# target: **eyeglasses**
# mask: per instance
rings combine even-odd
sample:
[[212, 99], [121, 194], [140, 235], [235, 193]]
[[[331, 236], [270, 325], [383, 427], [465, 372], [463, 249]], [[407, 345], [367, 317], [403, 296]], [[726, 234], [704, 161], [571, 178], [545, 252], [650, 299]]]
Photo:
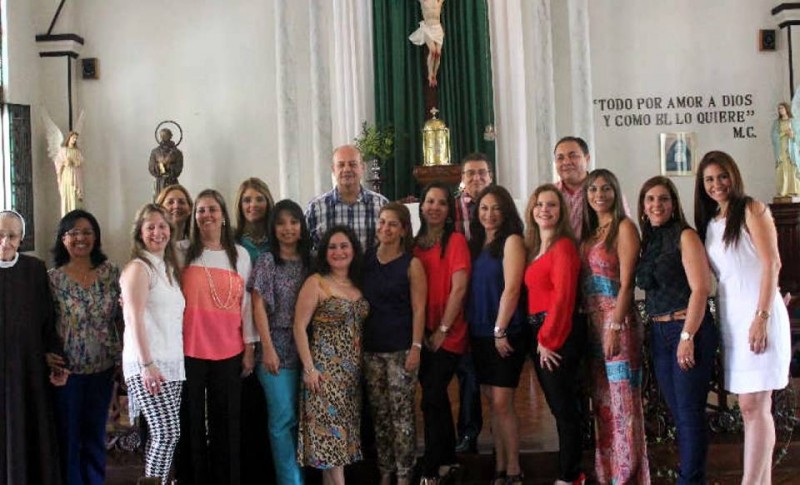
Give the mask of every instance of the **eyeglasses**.
[[476, 170], [466, 170], [462, 172], [462, 173], [468, 177], [473, 177], [477, 175], [481, 177], [486, 177], [489, 173], [490, 172], [486, 169], [480, 169]]
[[85, 229], [87, 230], [71, 230], [66, 232], [64, 236], [68, 236], [72, 238], [76, 238], [80, 236], [86, 237], [87, 238], [92, 237], [95, 235], [94, 231], [90, 229]]

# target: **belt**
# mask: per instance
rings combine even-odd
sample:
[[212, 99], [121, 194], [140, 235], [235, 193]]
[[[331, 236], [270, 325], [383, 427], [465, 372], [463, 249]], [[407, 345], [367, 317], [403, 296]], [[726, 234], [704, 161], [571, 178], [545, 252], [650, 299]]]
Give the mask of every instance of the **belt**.
[[684, 308], [680, 310], [674, 311], [668, 314], [652, 317], [651, 316], [651, 320], [657, 322], [670, 322], [678, 320], [685, 320], [687, 315], [687, 309]]

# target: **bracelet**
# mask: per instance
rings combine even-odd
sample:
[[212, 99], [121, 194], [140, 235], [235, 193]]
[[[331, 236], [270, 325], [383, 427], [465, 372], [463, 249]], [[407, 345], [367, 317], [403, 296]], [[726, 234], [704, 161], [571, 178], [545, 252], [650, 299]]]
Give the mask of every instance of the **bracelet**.
[[494, 338], [496, 340], [504, 339], [507, 338], [506, 332], [501, 335], [495, 335]]
[[312, 368], [308, 368], [304, 369], [304, 373], [307, 375], [311, 375], [314, 372], [318, 370], [314, 367], [310, 367]]
[[418, 342], [413, 342], [412, 345], [412, 347], [415, 347], [421, 350], [422, 348], [422, 344]]
[[152, 360], [148, 362], [143, 364], [141, 362], [139, 365], [141, 369], [147, 368], [152, 366], [153, 364], [154, 366], [154, 360], [153, 362]]
[[624, 326], [620, 323], [612, 322], [613, 323], [606, 324], [605, 327], [607, 329], [618, 332], [622, 330]]
[[764, 310], [758, 310], [755, 312], [755, 316], [760, 318], [763, 320], [768, 320], [772, 314], [768, 311]]

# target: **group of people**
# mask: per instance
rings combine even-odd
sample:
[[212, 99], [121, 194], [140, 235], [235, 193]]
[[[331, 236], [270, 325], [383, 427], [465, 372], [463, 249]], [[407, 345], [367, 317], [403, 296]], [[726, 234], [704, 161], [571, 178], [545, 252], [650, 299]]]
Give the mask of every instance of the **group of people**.
[[[768, 483], [775, 432], [770, 412], [771, 392], [788, 384], [789, 318], [777, 288], [779, 261], [775, 229], [767, 206], [746, 195], [737, 165], [728, 154], [708, 152], [697, 169], [694, 230], [687, 224], [674, 183], [662, 176], [646, 180], [638, 197], [638, 226], [630, 216], [616, 175], [602, 168], [589, 172], [589, 150], [582, 138], [565, 136], [554, 148], [559, 182], [535, 188], [521, 216], [509, 191], [492, 183], [492, 165], [483, 154], [468, 155], [462, 164], [463, 191], [457, 199], [446, 184], [433, 183], [423, 189], [419, 206], [420, 228], [414, 235], [409, 209], [361, 186], [364, 165], [357, 148], [346, 144], [333, 152], [334, 188], [302, 207], [288, 199], [275, 203], [266, 183], [254, 177], [241, 183], [231, 218], [222, 194], [208, 188], [194, 198], [180, 185], [165, 186], [154, 203], [143, 206], [133, 220], [131, 260], [121, 271], [103, 255], [98, 220], [89, 212], [74, 209], [60, 220], [50, 272], [37, 259], [17, 253], [26, 223], [16, 211], [0, 211], [0, 275], [5, 355], [3, 381], [4, 432], [3, 475], [11, 483], [102, 484], [105, 471], [105, 429], [116, 364], [120, 362], [129, 394], [130, 416], [146, 420], [145, 475], [167, 480], [174, 465], [180, 483], [252, 483], [265, 480], [263, 461], [271, 459], [278, 484], [303, 484], [303, 466], [321, 469], [324, 483], [344, 484], [344, 466], [362, 459], [362, 414], [369, 414], [382, 484], [410, 484], [416, 459], [415, 392], [420, 383], [425, 443], [421, 472], [423, 484], [452, 483], [459, 479], [456, 433], [447, 388], [466, 354], [488, 409], [496, 459], [493, 484], [523, 484], [514, 396], [525, 361], [530, 357], [556, 424], [559, 438], [559, 485], [582, 482], [583, 385], [589, 387], [597, 432], [594, 475], [599, 483], [649, 483], [641, 389], [644, 326], [634, 310], [634, 287], [645, 291], [655, 376], [677, 427], [680, 484], [704, 483], [708, 441], [705, 409], [717, 347], [722, 344], [725, 389], [738, 394], [745, 426], [744, 483]], [[718, 278], [719, 328], [708, 309], [712, 272]]]

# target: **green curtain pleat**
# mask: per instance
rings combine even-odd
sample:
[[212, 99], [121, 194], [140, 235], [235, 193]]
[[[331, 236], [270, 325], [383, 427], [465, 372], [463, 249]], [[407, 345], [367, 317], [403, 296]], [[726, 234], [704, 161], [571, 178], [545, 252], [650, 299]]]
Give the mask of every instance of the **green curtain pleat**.
[[[407, 38], [418, 26], [421, 16], [419, 2], [411, 0], [373, 0], [375, 97], [376, 123], [379, 127], [393, 126], [396, 131], [396, 148], [394, 158], [387, 162], [384, 174], [383, 192], [391, 199], [418, 194], [418, 188], [412, 174], [413, 167], [422, 163], [422, 148], [421, 131], [425, 120], [423, 84], [426, 80], [424, 49], [411, 43]], [[483, 132], [486, 125], [493, 122], [493, 109], [487, 0], [446, 0], [443, 8], [442, 21], [445, 31], [445, 38], [439, 77], [439, 116], [449, 126], [451, 139], [451, 163], [459, 163], [464, 155], [474, 151], [484, 151], [494, 161], [494, 143], [483, 141]]]

